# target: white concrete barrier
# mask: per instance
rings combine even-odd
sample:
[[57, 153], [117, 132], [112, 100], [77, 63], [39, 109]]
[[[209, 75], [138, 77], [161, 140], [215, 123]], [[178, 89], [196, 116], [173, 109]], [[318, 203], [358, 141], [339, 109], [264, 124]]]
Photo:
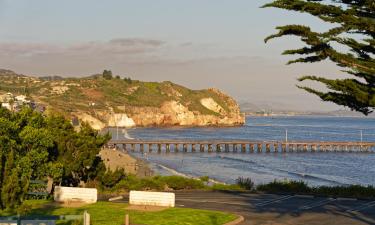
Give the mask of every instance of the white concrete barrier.
[[175, 194], [173, 193], [159, 192], [154, 192], [134, 191], [130, 191], [129, 202], [129, 204], [134, 205], [158, 206], [167, 207], [175, 207]]
[[10, 221], [6, 220], [0, 220], [0, 225], [17, 225], [17, 220], [8, 220]]
[[59, 202], [72, 202], [77, 201], [87, 203], [93, 203], [97, 202], [97, 189], [93, 188], [77, 188], [67, 187], [57, 186], [55, 187], [54, 196], [54, 201]]

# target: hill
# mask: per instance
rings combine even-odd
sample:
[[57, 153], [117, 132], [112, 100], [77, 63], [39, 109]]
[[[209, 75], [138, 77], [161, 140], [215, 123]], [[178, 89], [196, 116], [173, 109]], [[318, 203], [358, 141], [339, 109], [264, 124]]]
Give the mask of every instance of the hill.
[[58, 112], [69, 118], [76, 118], [89, 123], [96, 129], [100, 129], [106, 126], [119, 126], [123, 127], [142, 126], [226, 126], [243, 125], [245, 118], [240, 112], [239, 106], [234, 99], [216, 89], [192, 90], [171, 82], [146, 82], [125, 78], [97, 75], [80, 78], [64, 78], [56, 76], [50, 77], [36, 77], [21, 75], [9, 70], [0, 70], [0, 94], [10, 93], [14, 95], [24, 95], [35, 104], [46, 108], [46, 113], [53, 112]]

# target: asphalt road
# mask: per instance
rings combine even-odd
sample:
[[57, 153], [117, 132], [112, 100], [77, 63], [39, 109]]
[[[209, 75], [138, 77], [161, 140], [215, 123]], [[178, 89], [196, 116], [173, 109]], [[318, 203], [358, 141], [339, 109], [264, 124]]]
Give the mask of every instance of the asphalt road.
[[246, 193], [221, 192], [176, 192], [176, 206], [181, 207], [216, 210], [231, 212], [244, 216], [245, 220], [241, 225], [268, 224], [266, 225], [277, 224], [294, 224], [312, 225], [321, 224], [340, 225], [375, 224], [375, 201], [370, 201], [350, 199], [339, 199], [307, 196], [285, 195], [256, 194]]

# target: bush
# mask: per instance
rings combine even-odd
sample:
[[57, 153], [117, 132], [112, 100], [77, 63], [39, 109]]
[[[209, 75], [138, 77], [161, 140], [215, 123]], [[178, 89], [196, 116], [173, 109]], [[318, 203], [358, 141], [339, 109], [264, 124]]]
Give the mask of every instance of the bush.
[[186, 178], [177, 176], [159, 176], [144, 178], [139, 178], [133, 175], [129, 175], [120, 181], [115, 186], [111, 191], [127, 190], [125, 191], [136, 190], [156, 190], [163, 191], [167, 189], [179, 190], [190, 189], [201, 189], [205, 188], [204, 183], [200, 180], [190, 178]]
[[211, 190], [224, 191], [244, 191], [244, 188], [241, 187], [237, 184], [214, 184], [211, 188]]
[[122, 180], [126, 178], [125, 171], [122, 169], [120, 169], [113, 172], [111, 171], [110, 170], [105, 173], [99, 178], [101, 186], [107, 188], [112, 188]]
[[242, 188], [246, 190], [253, 190], [254, 188], [254, 183], [250, 178], [246, 178], [240, 177], [236, 179], [236, 184]]
[[311, 189], [305, 182], [301, 181], [278, 181], [276, 180], [272, 182], [267, 184], [258, 185], [257, 188], [258, 191], [261, 191], [273, 193], [295, 193], [306, 194], [311, 193]]
[[200, 180], [189, 178], [182, 177], [178, 176], [168, 176], [164, 177], [157, 177], [160, 181], [164, 182], [168, 187], [174, 190], [193, 189], [202, 189], [205, 187], [204, 183]]
[[328, 196], [341, 197], [362, 198], [375, 198], [375, 188], [372, 186], [368, 186], [366, 187], [358, 185], [352, 185], [348, 186], [322, 186], [313, 188], [312, 192], [315, 194]]
[[202, 182], [209, 182], [209, 176], [203, 176], [199, 178]]
[[24, 216], [30, 213], [32, 209], [32, 205], [25, 203], [24, 203], [18, 207], [17, 212], [18, 215]]

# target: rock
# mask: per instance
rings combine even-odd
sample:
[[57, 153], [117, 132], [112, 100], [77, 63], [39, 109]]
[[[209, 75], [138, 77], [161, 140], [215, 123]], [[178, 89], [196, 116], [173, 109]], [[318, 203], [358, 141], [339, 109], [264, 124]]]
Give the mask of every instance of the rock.
[[226, 113], [225, 111], [214, 99], [210, 98], [204, 98], [200, 100], [200, 103], [205, 107], [210, 110], [222, 115]]
[[113, 114], [109, 117], [108, 121], [107, 126], [114, 127], [118, 126], [119, 127], [127, 127], [127, 128], [136, 126], [136, 125], [133, 119], [128, 117], [127, 114]]

